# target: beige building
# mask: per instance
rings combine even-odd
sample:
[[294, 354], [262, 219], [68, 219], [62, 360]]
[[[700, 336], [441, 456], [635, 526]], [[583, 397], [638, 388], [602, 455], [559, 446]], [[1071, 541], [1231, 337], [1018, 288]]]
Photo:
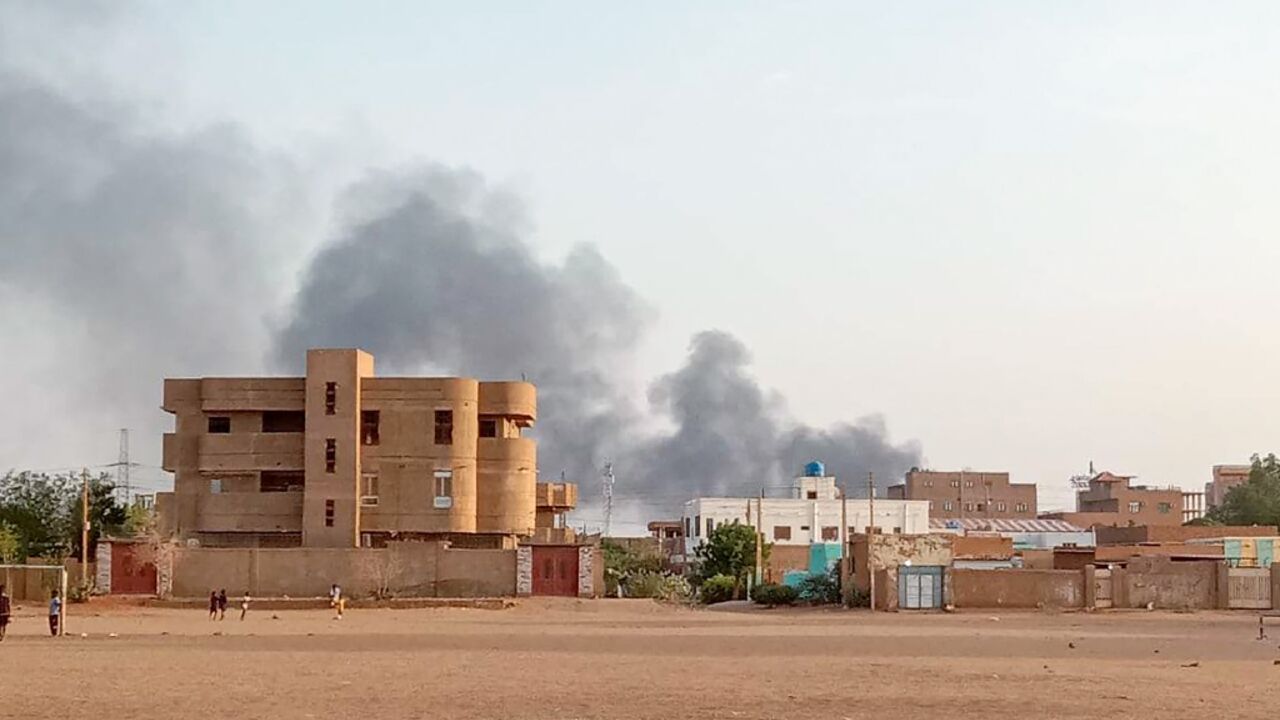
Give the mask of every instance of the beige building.
[[536, 484], [536, 443], [522, 434], [536, 420], [536, 390], [526, 382], [482, 382], [466, 378], [375, 377], [373, 356], [358, 349], [314, 349], [307, 352], [306, 377], [165, 379], [163, 409], [175, 415], [175, 431], [164, 436], [163, 467], [176, 475], [174, 492], [157, 498], [164, 529], [186, 542], [211, 547], [382, 547], [388, 540], [445, 539], [460, 547], [511, 547], [516, 538], [533, 536], [539, 525], [563, 527], [563, 514], [576, 502], [576, 486]]
[[1033, 483], [1012, 483], [1008, 472], [956, 471], [939, 471], [914, 469], [905, 474], [904, 483], [888, 487], [888, 497], [892, 499], [925, 500], [930, 503], [929, 514], [932, 519], [1035, 519], [1037, 512], [1037, 486]]
[[1231, 489], [1245, 484], [1249, 481], [1252, 465], [1214, 465], [1212, 469], [1212, 479], [1205, 487], [1205, 503], [1209, 509], [1221, 506], [1224, 502], [1227, 494]]

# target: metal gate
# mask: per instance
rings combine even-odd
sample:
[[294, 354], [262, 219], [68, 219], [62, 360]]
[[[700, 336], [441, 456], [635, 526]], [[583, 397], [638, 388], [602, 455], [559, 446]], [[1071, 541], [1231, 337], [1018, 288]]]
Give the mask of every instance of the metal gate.
[[1271, 599], [1271, 585], [1270, 570], [1261, 568], [1229, 568], [1228, 573], [1228, 591], [1229, 607], [1233, 609], [1268, 609], [1272, 608]]
[[921, 567], [899, 566], [898, 571], [899, 595], [899, 609], [928, 609], [941, 608], [943, 604], [943, 568], [938, 566], [925, 566]]
[[578, 548], [561, 546], [534, 546], [532, 554], [532, 594], [537, 595], [551, 595], [577, 597], [578, 593]]
[[1110, 569], [1097, 569], [1094, 575], [1094, 583], [1095, 607], [1101, 609], [1109, 608], [1113, 607], [1113, 593], [1112, 574]]
[[157, 593], [157, 571], [155, 565], [142, 556], [141, 545], [130, 543], [112, 542], [111, 547], [110, 589], [112, 594], [143, 594], [152, 595]]

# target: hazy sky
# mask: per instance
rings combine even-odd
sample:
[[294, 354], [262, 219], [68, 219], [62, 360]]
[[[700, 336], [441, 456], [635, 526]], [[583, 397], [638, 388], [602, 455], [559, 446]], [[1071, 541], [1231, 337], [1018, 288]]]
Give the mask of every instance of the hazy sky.
[[[593, 243], [655, 311], [634, 364], [635, 388], [682, 362], [691, 334], [708, 327], [732, 331], [752, 349], [756, 377], [785, 396], [792, 414], [815, 424], [883, 412], [893, 440], [919, 440], [929, 467], [1001, 470], [1040, 484], [1042, 509], [1068, 505], [1067, 478], [1089, 462], [1154, 483], [1199, 487], [1212, 466], [1279, 449], [1275, 267], [1280, 259], [1280, 6], [1273, 2], [539, 3], [155, 2], [74, 23], [1, 0], [10, 14], [0, 38], [18, 45], [12, 63], [101, 100], [131, 104], [140, 124], [172, 133], [224, 121], [239, 124], [255, 144], [297, 160], [319, 188], [337, 184], [361, 168], [419, 158], [470, 168], [523, 197], [538, 256], [556, 260], [578, 243]], [[158, 398], [119, 401], [126, 410], [77, 419], [74, 396], [31, 380], [49, 352], [42, 305], [5, 290], [0, 280], [0, 315], [12, 344], [0, 358], [0, 403], [0, 468], [113, 461], [116, 426], [155, 427]], [[36, 402], [71, 427], [30, 428], [21, 415]], [[135, 438], [135, 455], [158, 463], [159, 437]], [[300, 263], [324, 234], [282, 261]]]

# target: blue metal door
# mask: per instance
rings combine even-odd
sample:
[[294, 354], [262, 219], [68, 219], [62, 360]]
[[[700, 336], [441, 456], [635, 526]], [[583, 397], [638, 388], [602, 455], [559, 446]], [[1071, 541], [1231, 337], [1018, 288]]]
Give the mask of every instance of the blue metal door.
[[943, 606], [942, 572], [943, 568], [939, 566], [899, 566], [898, 571], [899, 609], [937, 609]]

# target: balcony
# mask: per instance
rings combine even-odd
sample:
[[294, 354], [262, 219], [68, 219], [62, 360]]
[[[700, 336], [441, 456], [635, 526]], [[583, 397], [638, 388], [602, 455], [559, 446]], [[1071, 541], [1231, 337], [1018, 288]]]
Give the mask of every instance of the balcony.
[[478, 414], [503, 416], [517, 418], [527, 423], [533, 422], [536, 418], [536, 389], [532, 384], [524, 382], [481, 382], [479, 390]]
[[536, 484], [535, 497], [536, 509], [560, 512], [571, 510], [576, 507], [578, 496], [578, 486], [574, 483], [544, 483], [540, 482]]
[[268, 470], [304, 470], [304, 433], [233, 433], [229, 434], [207, 434], [199, 436], [198, 453], [198, 466], [201, 471], [214, 472]]
[[198, 530], [205, 532], [255, 532], [300, 531], [302, 527], [303, 492], [262, 493], [251, 492], [210, 494], [201, 496], [197, 524]]

